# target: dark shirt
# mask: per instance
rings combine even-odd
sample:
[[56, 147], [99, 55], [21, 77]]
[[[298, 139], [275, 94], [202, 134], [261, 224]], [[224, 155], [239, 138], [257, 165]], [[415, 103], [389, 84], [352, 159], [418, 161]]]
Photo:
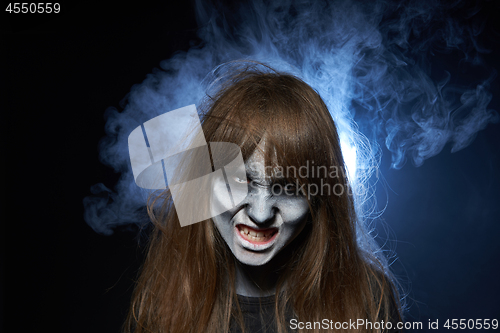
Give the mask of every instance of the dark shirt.
[[[275, 295], [264, 297], [248, 297], [237, 295], [241, 311], [243, 315], [245, 327], [245, 332], [250, 333], [273, 333], [277, 332], [274, 307], [275, 299]], [[240, 327], [234, 319], [231, 323], [230, 333], [240, 333], [242, 332]]]
[[[237, 295], [241, 311], [242, 311], [246, 333], [276, 333], [277, 331], [274, 306], [275, 300], [275, 295], [264, 297], [248, 297]], [[396, 329], [396, 324], [398, 321], [402, 321], [396, 306], [394, 305], [391, 310], [392, 316], [393, 328], [387, 332], [390, 333], [400, 333], [405, 331]], [[231, 323], [230, 333], [241, 333], [242, 331], [240, 327], [233, 319]], [[285, 322], [288, 332], [296, 332], [296, 330], [292, 330], [289, 325], [291, 317], [289, 312]]]

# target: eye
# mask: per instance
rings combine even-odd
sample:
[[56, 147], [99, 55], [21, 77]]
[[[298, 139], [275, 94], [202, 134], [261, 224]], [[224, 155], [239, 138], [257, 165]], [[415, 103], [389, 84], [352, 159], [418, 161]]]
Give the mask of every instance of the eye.
[[237, 183], [244, 184], [249, 183], [250, 180], [247, 176], [247, 179], [243, 179], [237, 176], [234, 176], [233, 178]]
[[304, 194], [303, 189], [298, 182], [287, 182], [283, 184], [284, 189], [284, 193], [289, 196], [303, 196]]

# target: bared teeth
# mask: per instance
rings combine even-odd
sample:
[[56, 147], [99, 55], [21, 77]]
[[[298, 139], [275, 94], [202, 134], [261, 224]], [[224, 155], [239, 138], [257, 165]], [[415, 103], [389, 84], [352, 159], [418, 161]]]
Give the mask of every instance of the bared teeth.
[[261, 242], [264, 241], [268, 240], [274, 234], [274, 230], [270, 230], [265, 232], [255, 231], [248, 228], [244, 226], [240, 226], [239, 229], [240, 233], [247, 238], [253, 241]]

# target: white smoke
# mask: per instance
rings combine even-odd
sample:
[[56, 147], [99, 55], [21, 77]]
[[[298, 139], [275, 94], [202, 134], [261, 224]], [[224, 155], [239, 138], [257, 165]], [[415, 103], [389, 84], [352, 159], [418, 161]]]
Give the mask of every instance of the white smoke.
[[[114, 192], [99, 184], [93, 187], [93, 196], [85, 198], [85, 220], [98, 232], [109, 234], [118, 225], [144, 222], [145, 193], [134, 184], [128, 159], [127, 138], [131, 131], [144, 122], [165, 112], [200, 102], [204, 93], [203, 80], [218, 64], [237, 59], [252, 59], [298, 75], [319, 92], [328, 106], [345, 142], [357, 155], [348, 159], [356, 161], [356, 177], [361, 188], [379, 161], [378, 143], [384, 144], [392, 155], [392, 167], [398, 169], [409, 159], [417, 166], [438, 153], [449, 143], [453, 153], [472, 143], [477, 132], [491, 122], [498, 121], [498, 114], [487, 107], [491, 98], [488, 88], [496, 73], [482, 61], [481, 55], [488, 51], [477, 41], [483, 27], [473, 19], [480, 8], [468, 8], [460, 0], [448, 6], [435, 1], [303, 1], [280, 0], [276, 1], [250, 1], [237, 7], [227, 7], [207, 1], [197, 1], [196, 8], [202, 44], [162, 62], [161, 69], [155, 70], [140, 84], [132, 87], [126, 107], [122, 112], [112, 109], [107, 111], [106, 137], [100, 142], [100, 158], [103, 163], [112, 167], [122, 175]], [[464, 70], [490, 73], [463, 86], [456, 85], [446, 68], [430, 67], [431, 59], [446, 53]], [[468, 16], [458, 15], [467, 12]]]

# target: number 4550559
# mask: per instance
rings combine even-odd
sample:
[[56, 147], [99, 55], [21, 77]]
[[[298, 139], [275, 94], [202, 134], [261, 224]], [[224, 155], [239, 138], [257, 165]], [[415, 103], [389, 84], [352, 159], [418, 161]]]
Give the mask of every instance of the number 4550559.
[[59, 13], [61, 9], [59, 3], [9, 3], [6, 9], [7, 12], [12, 13]]
[[466, 329], [470, 329], [468, 330], [474, 329], [478, 330], [481, 329], [485, 329], [487, 330], [491, 328], [495, 330], [499, 328], [499, 323], [498, 319], [475, 319], [477, 320], [471, 319], [451, 319], [447, 319], [443, 326], [448, 329], [462, 329], [460, 330]]

